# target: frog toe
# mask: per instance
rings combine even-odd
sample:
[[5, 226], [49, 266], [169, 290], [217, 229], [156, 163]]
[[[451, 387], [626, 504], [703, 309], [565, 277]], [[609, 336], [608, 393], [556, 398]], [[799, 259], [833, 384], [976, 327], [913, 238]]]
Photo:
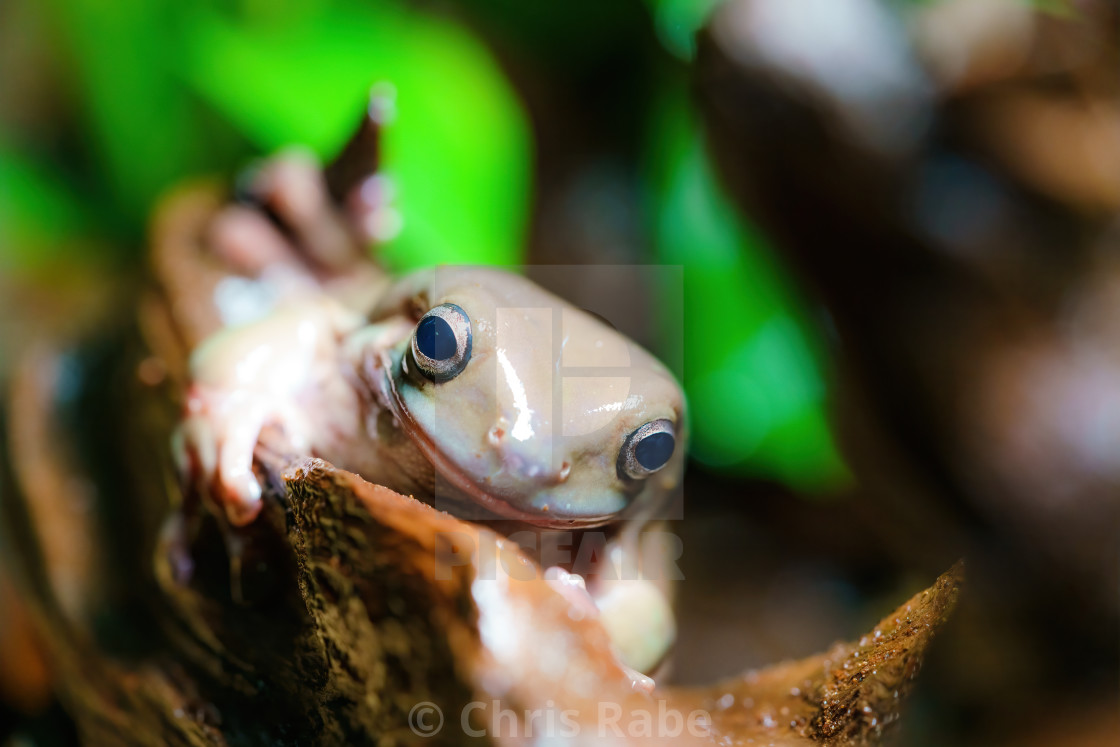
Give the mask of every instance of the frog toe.
[[675, 639], [676, 633], [675, 621], [669, 601], [655, 584], [645, 580], [625, 580], [608, 583], [600, 593], [593, 594], [600, 614], [599, 618], [608, 633], [621, 661], [638, 672], [651, 672], [666, 658]]
[[220, 503], [230, 524], [234, 526], [245, 526], [254, 521], [260, 512], [262, 505], [261, 500], [262, 490], [256, 477], [251, 470], [246, 474], [241, 474], [232, 476], [222, 475], [218, 486]]

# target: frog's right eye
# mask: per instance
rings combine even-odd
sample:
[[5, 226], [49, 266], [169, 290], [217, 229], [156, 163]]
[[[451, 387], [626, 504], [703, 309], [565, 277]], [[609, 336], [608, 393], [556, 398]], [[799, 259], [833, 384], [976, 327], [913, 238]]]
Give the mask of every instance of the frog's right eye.
[[472, 334], [470, 318], [462, 308], [452, 303], [444, 303], [430, 310], [420, 319], [413, 333], [411, 344], [411, 356], [419, 372], [434, 382], [449, 381], [463, 371], [470, 359], [472, 348]]

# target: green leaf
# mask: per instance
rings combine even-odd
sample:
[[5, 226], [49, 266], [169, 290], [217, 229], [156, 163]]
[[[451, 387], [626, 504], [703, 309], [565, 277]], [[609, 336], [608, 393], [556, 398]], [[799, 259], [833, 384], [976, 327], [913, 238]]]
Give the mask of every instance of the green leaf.
[[257, 147], [268, 152], [292, 144], [307, 145], [324, 158], [331, 158], [354, 130], [373, 84], [386, 81], [395, 88], [397, 116], [385, 133], [384, 171], [397, 187], [396, 205], [404, 220], [399, 236], [378, 249], [381, 260], [397, 271], [438, 263], [516, 264], [520, 259], [530, 199], [531, 149], [529, 129], [515, 96], [491, 57], [478, 41], [452, 23], [408, 12], [384, 2], [375, 6], [339, 3], [305, 15], [296, 23], [277, 18], [265, 23], [231, 19], [195, 5], [189, 19], [189, 45], [180, 62], [183, 75], [200, 94], [242, 129]]
[[108, 4], [94, 0], [50, 0], [52, 15], [81, 103], [100, 192], [95, 196], [106, 216], [119, 217], [133, 230], [141, 226], [158, 194], [175, 180], [221, 162], [228, 144], [173, 75], [172, 68], [180, 53], [179, 5], [165, 0], [118, 0]]
[[695, 55], [695, 36], [715, 10], [725, 0], [646, 0], [652, 12], [657, 33], [664, 47], [681, 59], [692, 60]]
[[63, 180], [43, 166], [4, 146], [0, 146], [0, 267], [18, 270], [34, 269], [64, 257], [89, 231], [90, 217], [78, 199], [68, 191]]
[[708, 160], [700, 131], [681, 96], [670, 101], [660, 119], [651, 159], [656, 250], [659, 262], [684, 266], [683, 349], [676, 358], [683, 361], [683, 379], [690, 408], [694, 436], [693, 455], [700, 462], [725, 471], [769, 477], [806, 490], [832, 486], [846, 479], [847, 473], [828, 424], [825, 390], [817, 338], [764, 238], [742, 220], [717, 183]]

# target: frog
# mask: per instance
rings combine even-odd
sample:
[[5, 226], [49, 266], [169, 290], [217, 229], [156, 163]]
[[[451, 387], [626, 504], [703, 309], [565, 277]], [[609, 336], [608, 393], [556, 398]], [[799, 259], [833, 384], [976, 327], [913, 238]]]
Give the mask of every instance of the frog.
[[[445, 266], [427, 268], [395, 277], [366, 259], [341, 274], [346, 283], [322, 282], [305, 253], [332, 241], [360, 244], [375, 234], [391, 207], [368, 196], [376, 171], [341, 189], [331, 184], [331, 174], [306, 153], [280, 153], [256, 172], [253, 201], [233, 205], [213, 221], [208, 240], [224, 260], [267, 288], [270, 300], [251, 312], [234, 314], [191, 352], [185, 402], [173, 443], [180, 477], [203, 485], [231, 527], [249, 526], [262, 510], [262, 487], [254, 470], [254, 450], [264, 428], [280, 430], [292, 453], [310, 455], [463, 518], [493, 521], [537, 535], [604, 529], [608, 538], [597, 569], [549, 568], [544, 580], [560, 589], [578, 609], [600, 616], [621, 660], [640, 680], [664, 661], [676, 635], [666, 579], [622, 578], [623, 555], [638, 551], [642, 534], [681, 490], [688, 431], [681, 385], [663, 363], [602, 319], [549, 292], [519, 273], [495, 267]], [[387, 193], [382, 179], [373, 192]]]

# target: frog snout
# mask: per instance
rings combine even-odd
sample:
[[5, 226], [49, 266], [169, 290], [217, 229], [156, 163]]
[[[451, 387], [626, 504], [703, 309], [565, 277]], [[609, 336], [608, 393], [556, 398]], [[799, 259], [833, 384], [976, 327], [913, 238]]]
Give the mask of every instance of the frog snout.
[[496, 458], [495, 461], [507, 478], [512, 477], [523, 480], [528, 484], [539, 485], [558, 485], [566, 481], [571, 471], [571, 461], [564, 455], [553, 453], [554, 440], [538, 436], [528, 439], [520, 439], [510, 432], [510, 426], [506, 418], [499, 418], [487, 432], [486, 442]]
[[626, 505], [626, 497], [613, 491], [576, 490], [559, 489], [543, 490], [531, 496], [526, 507], [557, 522], [570, 521], [579, 522], [587, 527], [612, 521]]

